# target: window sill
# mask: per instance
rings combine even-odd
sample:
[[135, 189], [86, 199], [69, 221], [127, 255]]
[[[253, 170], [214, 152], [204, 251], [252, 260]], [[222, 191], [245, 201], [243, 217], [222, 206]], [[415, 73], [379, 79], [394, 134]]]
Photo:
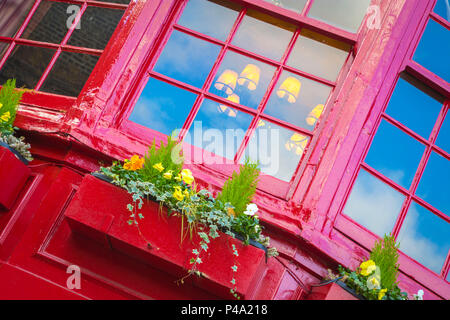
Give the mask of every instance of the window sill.
[[338, 281], [339, 282], [333, 282], [327, 285], [314, 287], [312, 291], [308, 296], [308, 300], [362, 300], [362, 297], [359, 297], [350, 289], [342, 282]]
[[[66, 210], [65, 216], [73, 232], [83, 235], [100, 242], [108, 249], [119, 251], [170, 274], [175, 277], [180, 278], [187, 274], [193, 249], [198, 249], [199, 238], [194, 233], [192, 241], [189, 237], [188, 230], [184, 232], [185, 239], [181, 241], [182, 237], [181, 230], [183, 226], [181, 219], [174, 216], [168, 217], [165, 207], [159, 212], [159, 203], [149, 201], [143, 206], [142, 211], [144, 218], [140, 223], [140, 229], [151, 246], [140, 236], [137, 228], [128, 224], [129, 214], [127, 204], [131, 202], [131, 197], [125, 190], [87, 174], [83, 180], [73, 200]], [[205, 275], [201, 277], [191, 276], [194, 285], [226, 299], [231, 298], [230, 290], [233, 273], [231, 268], [233, 261], [232, 244], [236, 245], [239, 255], [236, 260], [239, 269], [235, 276], [238, 294], [244, 299], [250, 297], [263, 271], [265, 263], [265, 254], [263, 250], [250, 245], [246, 246], [240, 241], [222, 233], [219, 237], [211, 241], [207, 254], [201, 256], [203, 263], [199, 264], [197, 269]]]

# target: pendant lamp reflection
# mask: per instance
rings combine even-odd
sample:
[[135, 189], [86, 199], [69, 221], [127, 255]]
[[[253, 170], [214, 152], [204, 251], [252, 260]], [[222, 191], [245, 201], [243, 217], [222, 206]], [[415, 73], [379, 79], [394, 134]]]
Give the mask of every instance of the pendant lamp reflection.
[[308, 143], [309, 138], [306, 136], [298, 133], [294, 133], [288, 141], [286, 142], [285, 147], [288, 151], [292, 151], [296, 153], [298, 155], [302, 155]]
[[[224, 113], [231, 117], [233, 117], [235, 118], [237, 114], [237, 111], [234, 109], [225, 105], [220, 105], [218, 106], [218, 110], [220, 113]], [[240, 101], [239, 95], [233, 94], [229, 96], [226, 99], [235, 103], [239, 103]]]
[[278, 98], [279, 97], [283, 99], [283, 98], [287, 97], [288, 102], [292, 104], [296, 102], [301, 88], [301, 82], [297, 79], [293, 77], [287, 77], [283, 82], [277, 91]]
[[253, 64], [248, 64], [241, 73], [237, 81], [239, 85], [243, 86], [246, 85], [248, 89], [252, 91], [256, 89], [259, 83], [260, 75], [260, 68], [257, 66]]
[[311, 126], [314, 126], [319, 119], [324, 109], [324, 105], [322, 104], [318, 104], [308, 115], [306, 119], [307, 124]]
[[224, 91], [228, 95], [232, 95], [236, 87], [237, 77], [238, 79], [238, 74], [234, 71], [227, 69], [220, 75], [218, 79], [214, 85], [217, 90]]

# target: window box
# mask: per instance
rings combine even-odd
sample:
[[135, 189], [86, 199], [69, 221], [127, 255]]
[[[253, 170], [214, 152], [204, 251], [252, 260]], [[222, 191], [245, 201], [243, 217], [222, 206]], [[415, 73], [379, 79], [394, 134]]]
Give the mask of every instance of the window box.
[[18, 154], [14, 149], [10, 148], [7, 144], [0, 142], [0, 208], [7, 210], [11, 209], [17, 197], [31, 173], [31, 170], [27, 167], [28, 161]]
[[307, 298], [310, 300], [365, 300], [365, 298], [359, 295], [353, 290], [347, 286], [344, 282], [340, 281], [336, 281], [325, 285], [313, 287], [312, 291]]
[[[137, 228], [128, 224], [129, 214], [127, 204], [131, 202], [131, 196], [124, 190], [118, 187], [91, 175], [86, 175], [83, 180], [73, 200], [67, 208], [65, 216], [73, 232], [90, 237], [104, 244], [106, 248], [124, 253], [179, 278], [187, 274], [193, 249], [198, 249], [198, 244], [200, 240], [194, 231], [192, 241], [185, 230], [183, 242], [181, 231], [188, 224], [178, 216], [167, 217], [167, 210], [154, 201], [148, 201], [140, 211], [145, 217], [140, 223], [140, 230], [152, 246], [148, 246], [146, 241], [140, 236]], [[226, 298], [231, 298], [230, 290], [234, 257], [232, 253], [231, 245], [235, 244], [239, 253], [236, 263], [241, 271], [234, 275], [236, 280], [238, 294], [243, 298], [250, 297], [252, 292], [261, 276], [265, 265], [265, 251], [252, 245], [245, 245], [240, 241], [221, 232], [220, 237], [211, 240], [208, 251], [202, 257], [203, 263], [198, 265], [198, 269], [205, 276], [199, 277], [190, 277], [196, 286], [209, 291], [218, 296]]]

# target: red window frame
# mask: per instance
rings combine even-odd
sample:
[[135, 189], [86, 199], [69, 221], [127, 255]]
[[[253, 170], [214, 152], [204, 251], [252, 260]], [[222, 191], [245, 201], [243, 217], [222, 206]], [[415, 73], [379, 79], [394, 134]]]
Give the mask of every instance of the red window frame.
[[[393, 236], [398, 236], [411, 202], [415, 201], [449, 224], [450, 217], [414, 195], [431, 154], [435, 152], [450, 161], [450, 154], [435, 145], [439, 131], [446, 117], [450, 116], [449, 110], [450, 104], [450, 84], [412, 60], [415, 51], [424, 32], [429, 19], [435, 20], [450, 31], [450, 23], [432, 11], [437, 0], [431, 0], [420, 5], [413, 21], [417, 20], [417, 24], [412, 23], [405, 37], [407, 40], [409, 35], [412, 39], [403, 57], [398, 61], [391, 72], [396, 74], [393, 82], [388, 81], [383, 87], [382, 91], [365, 123], [363, 131], [370, 132], [370, 135], [361, 134], [352, 153], [352, 158], [342, 179], [332, 206], [338, 210], [331, 212], [330, 217], [333, 221], [330, 227], [326, 228], [326, 233], [332, 237], [337, 232], [359, 244], [368, 251], [379, 237], [343, 213], [344, 208], [360, 170], [364, 170], [381, 181], [404, 195], [406, 199], [393, 229]], [[378, 127], [383, 119], [423, 144], [426, 149], [416, 173], [411, 187], [407, 190], [375, 170], [364, 162]], [[428, 139], [423, 138], [384, 112], [400, 77], [404, 73], [410, 75], [426, 86], [442, 94], [445, 99], [439, 115], [431, 134]], [[450, 298], [450, 286], [446, 279], [450, 271], [450, 251], [448, 254], [440, 274], [435, 273], [400, 251], [399, 263], [401, 271], [446, 299]]]
[[78, 23], [81, 19], [88, 6], [93, 6], [103, 8], [126, 10], [129, 5], [109, 2], [102, 2], [91, 0], [46, 0], [49, 1], [71, 4], [80, 6], [80, 10], [73, 21], [72, 25], [67, 31], [65, 36], [59, 44], [38, 41], [21, 38], [21, 37], [39, 6], [45, 0], [36, 0], [16, 33], [13, 37], [6, 37], [0, 36], [0, 42], [8, 44], [9, 46], [0, 61], [0, 69], [3, 67], [16, 45], [26, 45], [36, 47], [52, 49], [56, 50], [46, 68], [40, 78], [35, 88], [27, 88], [36, 91], [33, 93], [26, 93], [23, 98], [22, 103], [32, 105], [53, 109], [66, 111], [76, 102], [77, 97], [67, 96], [39, 91], [62, 52], [68, 52], [88, 54], [96, 56], [101, 56], [106, 49], [103, 50], [74, 46], [67, 44]]

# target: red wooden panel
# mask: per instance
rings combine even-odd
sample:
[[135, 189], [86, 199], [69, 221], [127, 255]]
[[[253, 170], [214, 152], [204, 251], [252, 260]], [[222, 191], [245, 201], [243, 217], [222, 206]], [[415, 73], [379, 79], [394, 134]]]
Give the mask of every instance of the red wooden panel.
[[314, 287], [312, 291], [308, 296], [308, 300], [359, 300], [355, 296], [350, 293], [337, 284], [336, 283], [332, 283], [327, 285], [323, 286]]

